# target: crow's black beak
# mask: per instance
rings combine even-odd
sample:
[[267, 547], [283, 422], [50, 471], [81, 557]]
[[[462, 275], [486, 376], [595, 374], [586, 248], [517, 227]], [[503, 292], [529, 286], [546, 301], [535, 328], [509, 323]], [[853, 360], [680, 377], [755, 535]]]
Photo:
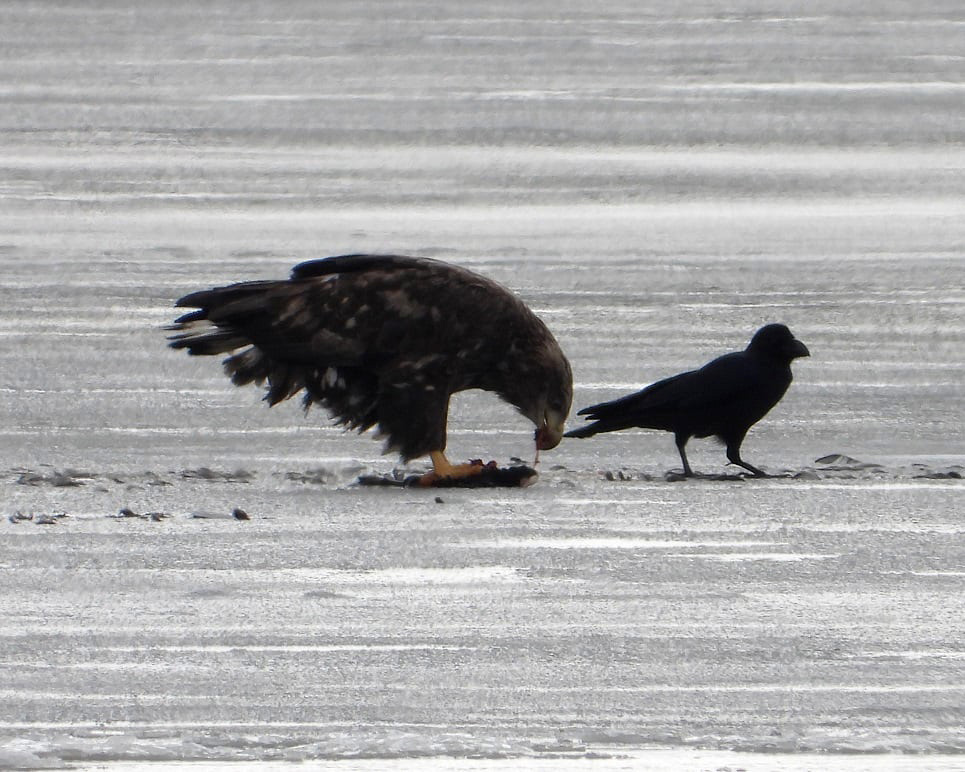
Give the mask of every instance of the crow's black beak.
[[806, 357], [810, 356], [809, 348], [799, 340], [795, 339], [790, 342], [790, 350], [789, 352], [792, 358]]

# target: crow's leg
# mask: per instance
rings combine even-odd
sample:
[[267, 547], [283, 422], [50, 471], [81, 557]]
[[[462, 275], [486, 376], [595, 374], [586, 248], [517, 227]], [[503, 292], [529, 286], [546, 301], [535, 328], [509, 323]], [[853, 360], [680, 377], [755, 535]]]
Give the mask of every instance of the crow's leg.
[[689, 435], [681, 433], [675, 433], [675, 442], [683, 465], [684, 477], [693, 477], [694, 474], [689, 464], [685, 451], [685, 446], [689, 439]]
[[742, 460], [740, 454], [740, 443], [727, 443], [726, 454], [729, 462], [744, 468], [752, 473], [755, 477], [768, 477], [766, 473], [754, 466]]

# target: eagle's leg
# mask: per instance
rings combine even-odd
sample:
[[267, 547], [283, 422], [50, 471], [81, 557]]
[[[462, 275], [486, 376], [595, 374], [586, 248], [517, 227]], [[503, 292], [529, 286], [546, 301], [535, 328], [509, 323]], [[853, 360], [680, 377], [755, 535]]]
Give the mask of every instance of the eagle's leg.
[[458, 479], [481, 474], [486, 467], [481, 463], [451, 464], [442, 450], [430, 452], [429, 456], [434, 470], [421, 476], [419, 486], [431, 486], [437, 481], [443, 479]]

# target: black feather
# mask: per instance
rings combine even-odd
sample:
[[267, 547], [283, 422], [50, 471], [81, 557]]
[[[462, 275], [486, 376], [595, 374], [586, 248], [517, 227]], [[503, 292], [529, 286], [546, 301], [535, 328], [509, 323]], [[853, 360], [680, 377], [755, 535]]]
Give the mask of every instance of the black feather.
[[639, 391], [616, 400], [587, 407], [578, 412], [595, 423], [568, 432], [565, 437], [586, 438], [596, 434], [636, 427], [673, 431], [686, 476], [692, 474], [684, 448], [689, 438], [716, 436], [727, 445], [727, 459], [761, 477], [764, 472], [741, 459], [740, 448], [748, 429], [766, 415], [783, 396], [792, 381], [790, 363], [794, 358], [810, 355], [808, 350], [783, 324], [769, 324], [757, 331], [745, 350], [721, 356], [697, 370], [688, 371], [659, 381]]

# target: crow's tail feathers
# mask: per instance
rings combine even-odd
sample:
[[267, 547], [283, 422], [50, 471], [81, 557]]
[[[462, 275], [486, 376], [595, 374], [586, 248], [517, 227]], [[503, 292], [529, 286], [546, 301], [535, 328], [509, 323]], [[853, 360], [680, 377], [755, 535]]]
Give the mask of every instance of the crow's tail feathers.
[[592, 436], [597, 433], [597, 431], [594, 425], [587, 425], [580, 428], [568, 431], [562, 435], [566, 438], [584, 438]]
[[601, 433], [625, 429], [633, 424], [626, 420], [625, 407], [628, 397], [618, 400], [601, 403], [581, 409], [577, 414], [585, 417], [587, 421], [592, 422], [564, 434], [564, 437], [575, 438], [585, 438]]
[[563, 437], [572, 438], [585, 438], [593, 436], [599, 433], [614, 431], [628, 428], [628, 424], [621, 422], [599, 420], [576, 429], [566, 432]]

